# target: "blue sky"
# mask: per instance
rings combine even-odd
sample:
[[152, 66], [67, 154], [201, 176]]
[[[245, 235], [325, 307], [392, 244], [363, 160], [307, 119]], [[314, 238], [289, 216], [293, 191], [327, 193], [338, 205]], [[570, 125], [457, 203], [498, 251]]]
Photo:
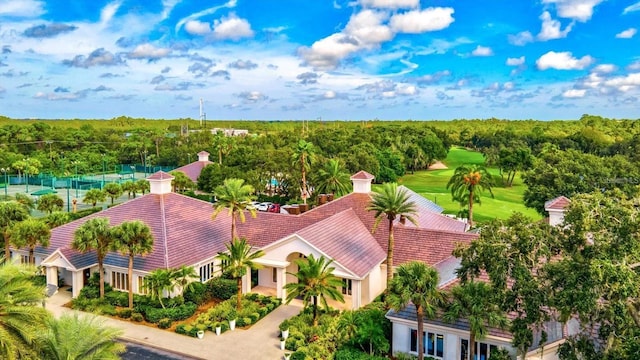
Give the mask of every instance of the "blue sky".
[[244, 0], [214, 1], [192, 0], [0, 0], [0, 115], [21, 118], [110, 118], [120, 116], [174, 119], [199, 117], [199, 102], [202, 98], [207, 119], [323, 119], [327, 120], [499, 118], [522, 119], [575, 119], [586, 113], [618, 118], [639, 118], [640, 72], [640, 3], [636, 0], [481, 0], [477, 1], [425, 0]]

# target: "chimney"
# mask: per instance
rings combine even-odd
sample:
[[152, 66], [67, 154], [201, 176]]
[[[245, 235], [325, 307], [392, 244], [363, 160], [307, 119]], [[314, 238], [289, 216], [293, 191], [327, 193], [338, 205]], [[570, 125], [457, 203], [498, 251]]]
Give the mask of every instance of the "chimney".
[[171, 183], [174, 178], [173, 176], [167, 173], [162, 171], [158, 171], [147, 178], [150, 184], [150, 194], [164, 194], [171, 193], [172, 188]]
[[326, 203], [328, 199], [327, 195], [325, 194], [319, 194], [317, 199], [318, 203], [318, 205], [322, 205]]
[[205, 151], [202, 151], [197, 154], [198, 156], [198, 161], [201, 162], [208, 162], [209, 160], [209, 153]]
[[371, 192], [371, 184], [375, 177], [371, 174], [370, 174], [365, 171], [360, 171], [350, 177], [353, 184], [353, 193], [363, 193], [367, 194]]

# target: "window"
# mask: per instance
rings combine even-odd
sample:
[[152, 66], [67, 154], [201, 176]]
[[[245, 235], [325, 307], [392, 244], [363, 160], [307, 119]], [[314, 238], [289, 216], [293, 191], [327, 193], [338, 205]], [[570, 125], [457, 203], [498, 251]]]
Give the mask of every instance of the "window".
[[128, 278], [127, 274], [113, 271], [111, 273], [111, 285], [114, 289], [121, 290], [127, 290], [129, 289]]
[[148, 294], [149, 289], [145, 288], [144, 285], [144, 277], [140, 276], [138, 276], [137, 279], [137, 288], [138, 286], [137, 292], [144, 295]]
[[[491, 352], [495, 351], [499, 348], [495, 345], [481, 342], [476, 342], [475, 360], [486, 360], [490, 359]], [[460, 360], [470, 360], [469, 358], [470, 354], [469, 349], [469, 339], [461, 339], [460, 344]]]
[[224, 272], [226, 268], [230, 265], [229, 262], [230, 261], [225, 260], [221, 260], [221, 262], [220, 267], [222, 272]]
[[342, 279], [342, 294], [347, 295], [352, 295], [352, 280], [350, 279]]
[[214, 275], [215, 264], [216, 263], [212, 262], [201, 266], [199, 270], [200, 276], [200, 280], [201, 282], [205, 282], [211, 279]]
[[21, 255], [21, 264], [29, 264], [29, 256], [27, 255]]
[[272, 281], [275, 283], [277, 283], [277, 268], [273, 268], [272, 271]]
[[[425, 331], [423, 334], [423, 344], [425, 356], [430, 356], [438, 358], [442, 358], [444, 354], [444, 338], [443, 334], [434, 333]], [[413, 353], [418, 351], [417, 334], [417, 330], [411, 328], [411, 340], [410, 349]]]

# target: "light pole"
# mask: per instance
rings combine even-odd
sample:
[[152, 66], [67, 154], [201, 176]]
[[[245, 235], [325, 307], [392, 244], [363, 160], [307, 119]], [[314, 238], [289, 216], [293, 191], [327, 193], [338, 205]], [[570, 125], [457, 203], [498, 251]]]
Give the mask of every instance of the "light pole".
[[104, 187], [105, 181], [105, 154], [102, 154], [102, 184], [101, 189], [105, 188]]
[[69, 214], [70, 210], [70, 182], [68, 176], [67, 178], [67, 211]]
[[146, 179], [147, 175], [147, 167], [146, 163], [147, 159], [147, 150], [145, 150], [144, 153], [143, 165], [144, 167], [144, 176]]
[[130, 165], [130, 166], [132, 173], [132, 181], [135, 181], [135, 167], [134, 165]]
[[78, 197], [78, 189], [79, 185], [78, 172], [78, 162], [76, 161], [74, 161], [75, 168], [75, 172], [76, 186], [75, 184], [76, 196], [75, 194], [76, 200]]
[[28, 172], [29, 165], [28, 160], [30, 159], [24, 159], [26, 165], [25, 166], [25, 170], [24, 170], [26, 178], [26, 192], [28, 195], [29, 189], [29, 170]]
[[1, 167], [0, 172], [1, 170], [4, 176], [5, 188], [5, 200], [7, 199], [8, 195], [8, 176], [7, 174], [8, 168], [2, 168]]

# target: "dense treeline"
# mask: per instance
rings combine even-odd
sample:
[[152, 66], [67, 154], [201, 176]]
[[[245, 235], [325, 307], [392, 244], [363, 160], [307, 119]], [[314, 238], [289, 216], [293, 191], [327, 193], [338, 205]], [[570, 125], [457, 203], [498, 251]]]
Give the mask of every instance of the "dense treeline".
[[[584, 114], [578, 121], [511, 121], [494, 119], [417, 122], [413, 121], [386, 122], [382, 121], [351, 122], [251, 121], [220, 122], [208, 121], [202, 126], [195, 120], [150, 120], [121, 117], [108, 120], [72, 120], [48, 121], [0, 119], [0, 167], [16, 172], [21, 171], [20, 160], [37, 159], [37, 171], [58, 176], [91, 173], [123, 170], [118, 164], [136, 164], [180, 166], [197, 159], [196, 153], [203, 150], [211, 152], [211, 160], [218, 164], [207, 169], [200, 184], [201, 190], [210, 191], [225, 178], [235, 177], [244, 179], [261, 192], [273, 193], [289, 198], [299, 196], [301, 172], [293, 158], [297, 142], [302, 138], [314, 145], [314, 162], [311, 166], [309, 184], [314, 186], [314, 175], [332, 159], [338, 159], [342, 171], [349, 173], [365, 170], [375, 175], [377, 182], [395, 181], [405, 173], [424, 169], [437, 160], [444, 159], [450, 146], [457, 145], [477, 150], [484, 154], [487, 166], [499, 168], [504, 186], [511, 186], [516, 176], [521, 176], [528, 187], [524, 203], [542, 213], [544, 201], [559, 195], [569, 196], [598, 189], [620, 188], [628, 193], [640, 180], [637, 164], [640, 159], [640, 124], [633, 120], [613, 120]], [[210, 133], [213, 128], [249, 129], [249, 136], [229, 137]]]

